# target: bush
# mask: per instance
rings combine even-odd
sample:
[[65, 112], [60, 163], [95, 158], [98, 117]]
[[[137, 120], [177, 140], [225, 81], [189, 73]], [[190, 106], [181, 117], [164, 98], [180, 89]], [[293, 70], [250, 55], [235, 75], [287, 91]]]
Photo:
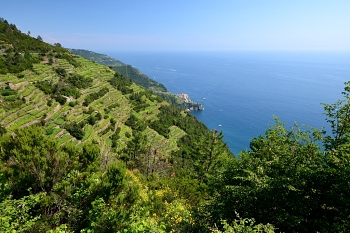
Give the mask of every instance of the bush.
[[84, 132], [82, 128], [81, 129], [80, 125], [75, 122], [71, 122], [70, 124], [66, 124], [65, 127], [66, 130], [74, 137], [79, 140], [81, 140], [84, 136]]

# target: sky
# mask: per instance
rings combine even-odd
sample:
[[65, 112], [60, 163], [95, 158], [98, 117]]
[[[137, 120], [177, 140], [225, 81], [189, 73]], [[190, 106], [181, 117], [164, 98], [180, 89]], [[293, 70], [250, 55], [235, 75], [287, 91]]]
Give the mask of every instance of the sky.
[[74, 0], [47, 1], [39, 0], [1, 0], [0, 16], [16, 26], [24, 33], [30, 32], [33, 37], [41, 36], [46, 43], [61, 43], [63, 47], [86, 49], [97, 52], [116, 51], [188, 51], [207, 50], [211, 51], [222, 50], [226, 51], [233, 50], [345, 50], [350, 51], [350, 0], [344, 0], [210, 0], [100, 0], [86, 0], [82, 1]]

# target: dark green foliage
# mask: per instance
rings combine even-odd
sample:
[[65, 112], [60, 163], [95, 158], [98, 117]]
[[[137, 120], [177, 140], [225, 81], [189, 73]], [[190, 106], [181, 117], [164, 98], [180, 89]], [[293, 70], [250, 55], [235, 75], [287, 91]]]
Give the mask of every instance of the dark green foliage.
[[77, 88], [82, 89], [88, 88], [88, 87], [92, 86], [92, 84], [93, 80], [90, 78], [84, 78], [83, 76], [74, 74], [70, 76], [69, 76], [67, 81], [71, 84]]
[[9, 73], [18, 73], [24, 70], [29, 69], [36, 63], [39, 63], [39, 58], [30, 52], [35, 52], [46, 53], [50, 51], [65, 51], [61, 48], [56, 48], [49, 45], [43, 42], [33, 38], [25, 34], [20, 32], [15, 25], [9, 23], [5, 20], [0, 20], [0, 45], [6, 49], [6, 54], [0, 56], [0, 73], [4, 74]]
[[133, 107], [134, 111], [139, 112], [144, 110], [151, 105], [148, 102], [147, 104], [147, 99], [152, 99], [152, 97], [151, 93], [147, 91], [145, 91], [136, 93], [135, 92], [131, 93], [130, 97], [129, 97], [133, 105]]
[[51, 95], [49, 94], [53, 94], [54, 87], [53, 84], [48, 81], [44, 80], [45, 81], [40, 81], [35, 83], [36, 87], [37, 87], [46, 94]]
[[79, 90], [75, 87], [73, 86], [69, 86], [71, 87], [64, 87], [58, 91], [61, 93], [61, 94], [68, 97], [79, 98], [81, 94]]
[[335, 150], [341, 147], [349, 141], [350, 125], [350, 82], [346, 82], [344, 90], [342, 93], [345, 99], [343, 100], [339, 100], [333, 104], [324, 104], [325, 114], [327, 118], [327, 122], [330, 123], [332, 130], [332, 135], [325, 136], [325, 145], [326, 149], [331, 150]]
[[95, 117], [90, 115], [87, 120], [88, 124], [93, 125], [97, 122], [96, 121]]
[[59, 94], [54, 95], [52, 97], [58, 102], [62, 105], [64, 105], [66, 103], [67, 99], [63, 96]]
[[6, 88], [0, 90], [0, 93], [2, 97], [2, 101], [0, 104], [0, 106], [6, 110], [10, 110], [13, 109], [18, 108], [23, 104], [25, 103], [25, 98], [22, 98], [19, 96], [17, 91], [12, 89], [8, 86], [4, 87]]
[[[92, 85], [92, 79], [73, 74], [71, 75], [67, 75], [65, 70], [61, 68], [57, 68], [56, 71], [61, 77], [59, 82], [54, 84], [50, 82], [45, 80], [36, 82], [35, 85], [46, 94], [50, 95], [54, 99], [62, 105], [66, 103], [68, 97], [78, 98], [81, 96], [80, 89], [86, 88]], [[88, 97], [91, 101], [95, 96], [91, 95], [93, 96]], [[75, 103], [70, 103], [70, 106], [74, 107]], [[101, 94], [103, 93], [98, 93]]]
[[66, 104], [67, 98], [68, 97], [79, 98], [81, 94], [79, 90], [74, 86], [70, 84], [65, 82], [67, 80], [65, 79], [61, 79], [60, 82], [53, 84], [50, 82], [45, 80], [43, 81], [36, 82], [35, 85], [46, 94], [50, 95], [54, 99], [62, 105]]
[[110, 80], [109, 81], [110, 84], [118, 90], [122, 92], [124, 95], [132, 92], [132, 89], [130, 87], [132, 83], [133, 82], [129, 79], [118, 73], [115, 73], [114, 77]]
[[[69, 145], [59, 148], [55, 140], [49, 139], [43, 136], [43, 131], [39, 128], [35, 126], [16, 131], [15, 136], [6, 135], [0, 138], [1, 143], [0, 170], [5, 182], [7, 189], [0, 188], [0, 206], [5, 207], [0, 209], [0, 215], [5, 224], [0, 224], [0, 230], [6, 233], [10, 229], [25, 230], [25, 232], [44, 232], [62, 224], [68, 224], [69, 228], [74, 231], [79, 231], [84, 224], [90, 206], [89, 201], [93, 201], [97, 197], [95, 192], [81, 192], [91, 184], [88, 178], [89, 174], [96, 174], [95, 177], [102, 177], [96, 171], [96, 162], [99, 155], [99, 150], [95, 146], [89, 145], [85, 145], [82, 149], [78, 149], [74, 146]], [[5, 193], [11, 194], [3, 200]], [[101, 195], [105, 190], [101, 188]], [[16, 222], [20, 223], [19, 225], [13, 224]]]
[[132, 80], [132, 81], [138, 85], [143, 87], [147, 90], [157, 92], [167, 92], [167, 91], [166, 87], [162, 84], [151, 79], [147, 76], [139, 71], [139, 70], [135, 68], [130, 65], [125, 65], [121, 66], [112, 66], [112, 69], [117, 72]]
[[69, 103], [70, 108], [71, 107], [75, 107], [78, 103], [77, 101], [72, 101], [70, 102]]
[[97, 92], [89, 94], [85, 99], [83, 103], [84, 106], [87, 106], [94, 101], [100, 98], [109, 92], [109, 89], [106, 87], [103, 88]]
[[65, 129], [74, 137], [79, 140], [81, 140], [84, 136], [84, 132], [80, 124], [77, 124], [76, 122], [72, 122], [70, 123], [66, 123], [65, 125]]
[[126, 162], [128, 168], [132, 169], [135, 168], [143, 169], [144, 168], [141, 163], [144, 161], [144, 158], [147, 152], [146, 143], [145, 139], [140, 131], [134, 131], [132, 136], [132, 140], [128, 141], [127, 146], [123, 152], [123, 153], [120, 158], [124, 161]]
[[37, 57], [33, 57], [28, 52], [24, 55], [20, 53], [8, 53], [8, 54], [1, 56], [0, 57], [0, 71], [2, 74], [11, 73], [18, 73], [24, 70], [32, 68], [34, 63], [39, 63], [39, 59]]
[[87, 120], [87, 123], [91, 125], [94, 125], [96, 122], [101, 120], [102, 119], [102, 115], [99, 113], [98, 113], [94, 116], [95, 115], [90, 115]]
[[125, 164], [118, 161], [116, 161], [108, 167], [107, 172], [107, 178], [110, 185], [110, 191], [116, 193], [120, 192], [121, 190], [125, 185], [125, 175], [126, 169]]
[[120, 137], [119, 132], [120, 134], [121, 129], [119, 126], [114, 133], [114, 135], [113, 133], [110, 137], [112, 141], [112, 148], [116, 148], [117, 147], [117, 143]]
[[56, 68], [55, 71], [58, 75], [62, 77], [66, 77], [67, 73], [65, 69], [58, 67], [60, 68]]
[[136, 116], [132, 114], [131, 114], [127, 121], [125, 122], [125, 126], [126, 125], [132, 128], [136, 128], [138, 123], [138, 120]]
[[[64, 52], [60, 53], [56, 53], [55, 57], [60, 59], [64, 59], [68, 61], [69, 63], [75, 67], [79, 67], [80, 65], [74, 58], [71, 54], [67, 53], [67, 51], [65, 50], [63, 50]], [[58, 47], [53, 47], [59, 49], [61, 48]], [[62, 51], [62, 49], [60, 50], [61, 51]]]
[[[214, 222], [223, 219], [232, 220], [236, 219], [235, 210], [244, 218], [254, 218], [259, 222], [272, 224], [283, 232], [330, 232], [349, 231], [349, 225], [344, 222], [349, 221], [350, 200], [345, 193], [350, 191], [349, 186], [345, 184], [350, 181], [349, 167], [343, 163], [333, 163], [339, 161], [339, 157], [327, 156], [328, 152], [321, 152], [320, 145], [321, 134], [318, 130], [302, 131], [296, 126], [289, 131], [285, 129], [283, 124], [277, 121], [275, 126], [266, 131], [265, 137], [260, 136], [252, 141], [250, 152], [241, 152], [239, 160], [233, 159], [228, 163], [224, 172], [213, 181], [212, 203], [209, 208]], [[346, 153], [342, 153], [343, 159], [350, 158]]]
[[102, 119], [102, 116], [100, 112], [97, 112], [95, 116], [96, 120], [99, 121]]
[[0, 94], [3, 96], [17, 95], [17, 91], [9, 88], [7, 86], [7, 88], [0, 90]]
[[112, 125], [116, 124], [116, 122], [114, 118], [112, 118], [111, 117], [110, 122]]
[[49, 59], [49, 65], [52, 65], [53, 63], [53, 58], [51, 56]]
[[187, 146], [195, 150], [193, 146], [188, 144], [189, 143], [194, 142], [198, 139], [188, 138], [192, 135], [203, 135], [208, 133], [208, 129], [193, 116], [188, 114], [184, 117], [181, 110], [174, 106], [168, 105], [170, 106], [160, 106], [160, 112], [157, 116], [159, 120], [150, 123], [149, 126], [163, 136], [167, 137], [169, 131], [169, 127], [173, 125], [177, 126], [189, 134], [183, 138], [180, 142], [184, 142], [184, 147], [180, 146], [181, 150], [186, 150]]
[[4, 140], [1, 145], [2, 151], [1, 160], [7, 163], [12, 163], [12, 165], [6, 169], [4, 166], [3, 170], [4, 174], [11, 180], [11, 186], [12, 194], [17, 197], [28, 194], [28, 188], [31, 188], [31, 192], [35, 193], [45, 191], [50, 191], [53, 187], [54, 183], [61, 179], [63, 173], [69, 170], [69, 166], [74, 164], [68, 163], [69, 156], [74, 156], [69, 154], [59, 153], [57, 146], [54, 141], [48, 139], [43, 136], [43, 130], [38, 127], [35, 126], [15, 131], [15, 136]]

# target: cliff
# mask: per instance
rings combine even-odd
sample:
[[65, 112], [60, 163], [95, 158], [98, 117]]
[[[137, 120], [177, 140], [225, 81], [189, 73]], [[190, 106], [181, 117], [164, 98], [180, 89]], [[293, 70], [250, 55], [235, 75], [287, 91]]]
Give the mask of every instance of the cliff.
[[204, 110], [204, 107], [200, 104], [193, 101], [192, 101], [188, 95], [188, 94], [183, 93], [179, 93], [179, 94], [174, 95], [179, 98], [185, 103], [187, 107], [186, 111], [199, 111]]

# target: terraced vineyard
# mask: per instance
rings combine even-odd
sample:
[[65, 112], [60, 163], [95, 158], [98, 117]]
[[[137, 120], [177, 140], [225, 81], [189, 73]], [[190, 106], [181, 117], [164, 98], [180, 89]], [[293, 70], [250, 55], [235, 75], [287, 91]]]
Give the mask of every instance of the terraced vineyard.
[[[108, 81], [114, 77], [114, 71], [107, 67], [74, 55], [68, 55], [75, 59], [76, 64], [72, 65], [69, 60], [55, 57], [50, 65], [45, 58], [40, 64], [34, 64], [32, 69], [25, 70], [17, 75], [7, 74], [0, 75], [2, 90], [12, 90], [14, 95], [2, 96], [2, 110], [0, 114], [0, 123], [9, 131], [35, 124], [40, 124], [45, 127], [47, 135], [58, 141], [59, 145], [64, 145], [70, 142], [80, 147], [87, 143], [98, 144], [101, 150], [101, 157], [118, 156], [118, 153], [125, 149], [127, 145], [133, 138], [133, 129], [125, 124], [131, 115], [135, 116], [141, 122], [153, 122], [158, 120], [157, 116], [161, 105], [168, 105], [168, 103], [153, 95], [149, 99], [145, 94], [139, 98], [147, 105], [139, 111], [135, 111], [129, 98], [132, 93], [142, 93], [146, 91], [135, 84], [130, 85], [130, 94], [125, 94], [111, 85]], [[141, 133], [148, 143], [149, 151], [155, 151], [164, 158], [170, 158], [172, 153], [178, 150], [177, 141], [186, 134], [183, 130], [174, 125], [169, 128], [170, 132], [167, 138], [147, 126]], [[42, 89], [38, 88], [38, 83], [45, 82], [52, 86], [61, 82], [64, 77], [74, 76], [92, 80], [91, 86], [80, 90], [80, 96], [76, 98], [72, 96], [63, 96], [67, 100], [62, 104]], [[73, 122], [82, 126], [83, 138], [78, 138], [72, 135], [67, 129], [67, 125]], [[87, 105], [83, 102], [90, 96], [104, 89], [109, 91]], [[117, 146], [113, 145], [111, 137], [119, 130]], [[93, 123], [86, 123], [98, 114], [100, 119]], [[15, 106], [5, 99], [10, 97], [18, 102]], [[58, 71], [65, 73], [63, 78]]]

